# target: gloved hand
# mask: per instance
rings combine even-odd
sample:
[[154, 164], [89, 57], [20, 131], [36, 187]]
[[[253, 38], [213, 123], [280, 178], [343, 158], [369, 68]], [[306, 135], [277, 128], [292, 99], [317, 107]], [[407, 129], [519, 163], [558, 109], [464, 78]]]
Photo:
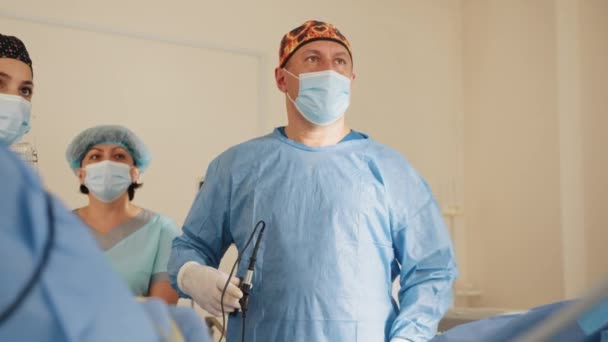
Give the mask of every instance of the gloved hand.
[[[195, 302], [212, 315], [219, 316], [223, 315], [220, 303], [222, 291], [228, 278], [228, 275], [212, 267], [202, 265], [193, 261], [184, 264], [179, 270], [177, 280], [178, 285], [181, 290], [192, 297]], [[238, 287], [240, 281], [237, 277], [232, 277], [224, 295], [224, 312], [228, 313], [232, 312], [236, 309], [240, 309], [239, 299], [244, 295]]]

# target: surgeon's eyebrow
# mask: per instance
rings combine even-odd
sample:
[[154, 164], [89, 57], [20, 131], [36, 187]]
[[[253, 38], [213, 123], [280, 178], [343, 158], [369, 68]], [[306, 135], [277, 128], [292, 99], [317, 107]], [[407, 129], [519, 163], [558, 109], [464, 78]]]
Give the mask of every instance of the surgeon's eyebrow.
[[317, 49], [311, 48], [305, 48], [302, 50], [302, 54], [310, 54], [321, 55], [321, 51]]
[[340, 51], [336, 53], [335, 52], [334, 56], [351, 56], [347, 53], [349, 52], [344, 51]]
[[[304, 50], [302, 50], [302, 55], [305, 56], [315, 55], [319, 56], [323, 55], [321, 51], [315, 48], [304, 48]], [[332, 58], [341, 57], [350, 57], [349, 53], [345, 51], [339, 51], [332, 54]]]
[[[0, 77], [6, 79], [11, 80], [13, 79], [12, 76], [4, 72], [0, 71]], [[34, 86], [33, 81], [29, 80], [26, 80], [21, 83], [25, 85], [29, 85]]]

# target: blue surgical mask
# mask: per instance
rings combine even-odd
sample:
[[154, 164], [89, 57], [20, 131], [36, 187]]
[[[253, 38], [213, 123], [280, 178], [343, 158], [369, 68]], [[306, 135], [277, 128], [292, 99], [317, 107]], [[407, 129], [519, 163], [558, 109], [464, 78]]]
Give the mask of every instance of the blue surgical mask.
[[103, 202], [112, 202], [121, 196], [128, 188], [132, 182], [130, 172], [131, 167], [126, 164], [107, 160], [85, 166], [85, 177], [84, 184], [89, 190], [94, 197]]
[[31, 103], [20, 96], [5, 94], [0, 94], [0, 145], [5, 145], [7, 146], [12, 144], [26, 134], [30, 129]]
[[318, 72], [302, 73], [299, 77], [284, 69], [289, 74], [294, 77], [299, 79], [299, 90], [297, 98], [293, 100], [287, 92], [287, 96], [306, 120], [318, 126], [326, 126], [335, 122], [343, 116], [347, 109], [350, 103], [350, 79], [332, 70], [327, 70]]

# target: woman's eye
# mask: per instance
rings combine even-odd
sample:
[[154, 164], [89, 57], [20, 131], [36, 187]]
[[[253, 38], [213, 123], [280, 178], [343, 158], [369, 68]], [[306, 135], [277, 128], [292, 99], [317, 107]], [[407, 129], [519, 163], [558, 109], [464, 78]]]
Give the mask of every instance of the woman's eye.
[[28, 97], [32, 95], [32, 89], [28, 87], [23, 87], [25, 88], [21, 88], [20, 91], [21, 95], [24, 96]]
[[316, 56], [310, 56], [306, 58], [305, 61], [314, 62], [318, 60], [318, 57]]

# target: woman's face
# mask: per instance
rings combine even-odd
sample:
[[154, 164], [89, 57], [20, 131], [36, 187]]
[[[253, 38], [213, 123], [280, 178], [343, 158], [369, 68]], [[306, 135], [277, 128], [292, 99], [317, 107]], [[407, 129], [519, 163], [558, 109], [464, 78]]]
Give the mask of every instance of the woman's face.
[[34, 87], [32, 70], [28, 65], [16, 59], [8, 58], [0, 58], [0, 93], [5, 94], [21, 96], [27, 101], [31, 101]]
[[81, 161], [81, 167], [79, 173], [80, 181], [83, 185], [86, 174], [85, 166], [107, 160], [126, 164], [131, 167], [131, 178], [133, 182], [137, 182], [139, 174], [139, 170], [135, 165], [134, 160], [130, 153], [126, 149], [119, 145], [113, 144], [99, 144], [90, 148]]

